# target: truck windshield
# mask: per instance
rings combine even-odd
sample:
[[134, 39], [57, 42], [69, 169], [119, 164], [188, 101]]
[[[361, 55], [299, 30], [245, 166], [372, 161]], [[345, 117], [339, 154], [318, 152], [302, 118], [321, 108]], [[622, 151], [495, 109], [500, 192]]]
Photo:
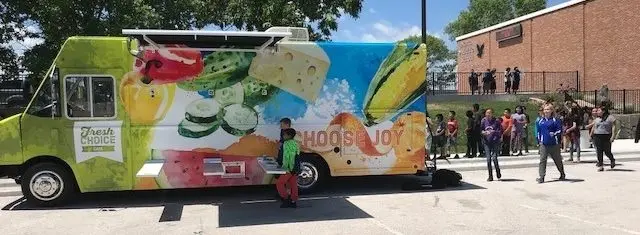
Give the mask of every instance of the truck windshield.
[[59, 84], [59, 76], [58, 69], [56, 68], [51, 76], [46, 76], [42, 87], [34, 97], [34, 99], [29, 108], [27, 113], [37, 116], [42, 117], [60, 117], [59, 98], [60, 85]]

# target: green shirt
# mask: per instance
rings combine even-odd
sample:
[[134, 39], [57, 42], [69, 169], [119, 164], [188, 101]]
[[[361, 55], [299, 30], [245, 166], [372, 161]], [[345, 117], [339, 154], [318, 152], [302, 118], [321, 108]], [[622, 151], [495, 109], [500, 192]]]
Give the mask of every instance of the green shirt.
[[293, 171], [295, 163], [295, 159], [296, 157], [300, 152], [300, 150], [298, 144], [295, 140], [288, 140], [283, 143], [283, 164], [282, 168], [287, 171]]

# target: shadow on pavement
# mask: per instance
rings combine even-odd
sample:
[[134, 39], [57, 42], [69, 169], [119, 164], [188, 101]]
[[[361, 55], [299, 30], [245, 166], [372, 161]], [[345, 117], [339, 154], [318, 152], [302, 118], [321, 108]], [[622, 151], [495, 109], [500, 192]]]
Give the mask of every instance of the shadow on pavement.
[[505, 178], [501, 179], [498, 181], [507, 182], [521, 182], [525, 180], [520, 179], [503, 179]]
[[613, 169], [607, 169], [607, 171], [622, 172], [635, 172], [635, 170], [631, 169], [624, 169], [617, 168]]
[[583, 179], [572, 179], [566, 178], [568, 179], [561, 180], [557, 179], [549, 180], [545, 181], [545, 183], [558, 182], [562, 182], [577, 183], [586, 181]]
[[280, 203], [270, 202], [263, 203], [263, 202], [233, 204], [222, 203], [219, 207], [219, 227], [230, 227], [272, 224], [302, 222], [340, 220], [366, 218], [373, 218], [367, 213], [348, 201], [346, 197], [332, 197], [330, 198], [312, 198], [308, 200], [301, 200], [297, 203], [299, 208], [279, 208]]
[[320, 192], [302, 195], [297, 209], [285, 208], [279, 208], [280, 202], [274, 199], [276, 191], [274, 186], [251, 186], [203, 189], [159, 190], [88, 193], [80, 195], [68, 205], [57, 207], [39, 207], [28, 202], [23, 197], [3, 207], [4, 211], [39, 210], [85, 209], [97, 209], [102, 212], [117, 211], [126, 208], [151, 207], [164, 207], [163, 211], [157, 222], [181, 221], [184, 205], [206, 205], [217, 206], [219, 211], [219, 227], [227, 227], [311, 221], [339, 220], [372, 217], [347, 200], [350, 196], [371, 195], [379, 195], [399, 193], [434, 192], [441, 191], [485, 189], [476, 185], [465, 183], [458, 187], [452, 187], [441, 189], [433, 189], [428, 186], [424, 186], [413, 190], [403, 190], [403, 186], [408, 182], [419, 182], [423, 178], [415, 176], [368, 176], [366, 177], [352, 177], [336, 178]]

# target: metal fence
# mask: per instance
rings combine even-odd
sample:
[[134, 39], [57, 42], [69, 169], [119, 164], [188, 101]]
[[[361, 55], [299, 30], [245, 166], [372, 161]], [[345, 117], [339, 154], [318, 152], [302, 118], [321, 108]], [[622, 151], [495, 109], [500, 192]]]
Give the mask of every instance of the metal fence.
[[[637, 89], [631, 90], [622, 89], [624, 90], [608, 90], [608, 99], [612, 105], [612, 112], [625, 114], [640, 113], [640, 90]], [[592, 107], [601, 103], [605, 100], [604, 97], [600, 97], [598, 89], [593, 91], [580, 91], [576, 92], [571, 96], [582, 106]]]
[[[549, 72], [543, 71], [541, 72], [522, 72], [519, 86], [518, 93], [550, 93], [557, 92], [557, 89], [561, 86], [573, 88], [580, 91], [580, 79], [578, 71], [562, 72]], [[469, 79], [471, 72], [428, 72], [428, 95], [451, 94], [457, 94], [461, 95], [472, 94]], [[506, 93], [504, 78], [505, 78], [505, 72], [495, 72], [495, 94], [502, 94]], [[479, 91], [483, 90], [483, 84], [482, 79], [485, 72], [477, 71], [478, 79]]]

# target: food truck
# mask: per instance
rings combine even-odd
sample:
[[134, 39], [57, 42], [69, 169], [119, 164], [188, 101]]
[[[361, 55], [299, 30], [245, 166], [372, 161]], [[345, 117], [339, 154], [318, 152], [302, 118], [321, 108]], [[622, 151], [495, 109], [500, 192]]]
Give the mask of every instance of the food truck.
[[17, 179], [27, 200], [43, 205], [59, 205], [77, 193], [109, 191], [196, 188], [273, 184], [275, 176], [282, 173], [273, 159], [278, 155], [281, 118], [290, 118], [302, 151], [298, 184], [302, 192], [318, 189], [330, 176], [349, 176], [415, 174], [425, 170], [426, 68], [426, 48], [424, 44], [396, 43], [310, 42], [306, 28], [275, 27], [263, 32], [135, 29], [122, 30], [123, 37], [73, 36], [65, 41], [25, 111], [0, 121], [0, 175]]

